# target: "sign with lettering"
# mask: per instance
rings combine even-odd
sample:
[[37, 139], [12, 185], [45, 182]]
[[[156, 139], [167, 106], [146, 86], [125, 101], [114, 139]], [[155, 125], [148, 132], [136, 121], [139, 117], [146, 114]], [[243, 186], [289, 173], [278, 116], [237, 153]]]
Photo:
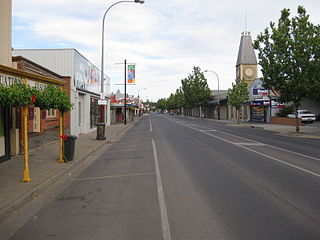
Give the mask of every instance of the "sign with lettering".
[[42, 83], [33, 81], [32, 80], [28, 80], [27, 84], [31, 87], [34, 87], [38, 90], [42, 91], [43, 90], [47, 87], [47, 84]]
[[22, 83], [22, 79], [19, 77], [13, 76], [2, 74], [0, 74], [0, 84], [5, 86], [9, 86], [17, 83]]

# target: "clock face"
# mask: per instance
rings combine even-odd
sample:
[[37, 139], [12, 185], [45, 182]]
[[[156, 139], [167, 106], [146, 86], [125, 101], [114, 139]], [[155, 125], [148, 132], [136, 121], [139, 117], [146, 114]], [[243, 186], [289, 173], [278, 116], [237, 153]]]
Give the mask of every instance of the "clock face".
[[252, 68], [248, 67], [250, 68], [246, 68], [244, 73], [245, 73], [246, 76], [251, 77], [253, 76], [253, 72]]

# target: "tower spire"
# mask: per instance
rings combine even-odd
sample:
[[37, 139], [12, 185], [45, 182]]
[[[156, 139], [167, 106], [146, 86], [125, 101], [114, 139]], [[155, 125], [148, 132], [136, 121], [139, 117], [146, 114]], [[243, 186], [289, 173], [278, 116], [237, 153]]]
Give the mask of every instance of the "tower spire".
[[245, 12], [245, 35], [247, 35], [247, 9]]

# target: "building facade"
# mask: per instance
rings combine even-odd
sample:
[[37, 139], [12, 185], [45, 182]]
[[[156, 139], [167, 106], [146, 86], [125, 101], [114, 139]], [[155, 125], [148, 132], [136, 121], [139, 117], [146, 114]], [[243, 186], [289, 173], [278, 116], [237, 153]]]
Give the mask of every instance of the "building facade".
[[[97, 122], [99, 122], [99, 119], [101, 108], [98, 104], [100, 97], [101, 86], [100, 81], [100, 70], [95, 66], [75, 49], [22, 49], [13, 51], [13, 56], [22, 56], [31, 60], [61, 75], [71, 77], [71, 102], [74, 104], [71, 113], [71, 122], [70, 133], [77, 136], [81, 134], [87, 133], [95, 130]], [[109, 85], [107, 80], [105, 86], [104, 93], [109, 97]], [[103, 112], [108, 116], [110, 116], [109, 112]], [[107, 121], [110, 125], [110, 119], [107, 118]]]

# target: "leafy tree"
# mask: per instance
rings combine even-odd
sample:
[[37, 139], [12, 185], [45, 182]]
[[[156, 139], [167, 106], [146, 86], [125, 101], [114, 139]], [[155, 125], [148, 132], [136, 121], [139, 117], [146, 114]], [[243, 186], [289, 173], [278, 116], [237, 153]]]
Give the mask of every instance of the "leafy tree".
[[54, 109], [58, 109], [63, 113], [71, 110], [71, 109], [73, 105], [71, 103], [70, 98], [66, 93], [66, 92], [62, 90], [58, 87], [53, 85], [48, 85], [43, 91], [39, 91], [36, 96], [35, 106], [40, 108], [41, 109], [46, 109], [48, 110], [52, 108]]
[[166, 98], [162, 98], [158, 100], [156, 104], [156, 108], [159, 109], [163, 110], [162, 111], [166, 109], [167, 109], [167, 100]]
[[171, 93], [169, 98], [167, 100], [167, 108], [168, 110], [172, 110], [176, 108], [177, 107], [176, 104], [175, 99], [175, 95]]
[[240, 124], [240, 120], [239, 111], [241, 107], [243, 102], [249, 99], [248, 85], [247, 84], [244, 80], [245, 79], [241, 79], [237, 84], [232, 83], [232, 89], [229, 89], [228, 92], [228, 103], [232, 106], [236, 108], [237, 114], [237, 123]]
[[290, 18], [290, 9], [283, 9], [277, 27], [273, 21], [270, 24], [271, 33], [267, 27], [262, 34], [260, 33], [254, 43], [254, 48], [259, 50], [259, 63], [262, 67], [264, 87], [268, 89], [273, 89], [280, 93], [280, 101], [285, 102], [292, 102], [296, 116], [296, 131], [299, 132], [298, 118], [297, 111], [303, 99], [308, 96], [312, 96], [320, 99], [320, 25], [315, 26], [311, 23], [304, 7], [298, 6], [298, 16]]
[[178, 108], [182, 108], [185, 104], [185, 96], [183, 92], [181, 86], [180, 88], [176, 90], [175, 97], [176, 107]]
[[200, 67], [194, 67], [193, 70], [192, 74], [191, 74], [186, 78], [182, 80], [181, 79], [182, 86], [181, 90], [183, 91], [184, 97], [184, 102], [187, 107], [192, 107], [203, 104], [207, 101], [211, 94], [211, 92], [208, 86], [207, 81], [204, 75], [201, 71]]

